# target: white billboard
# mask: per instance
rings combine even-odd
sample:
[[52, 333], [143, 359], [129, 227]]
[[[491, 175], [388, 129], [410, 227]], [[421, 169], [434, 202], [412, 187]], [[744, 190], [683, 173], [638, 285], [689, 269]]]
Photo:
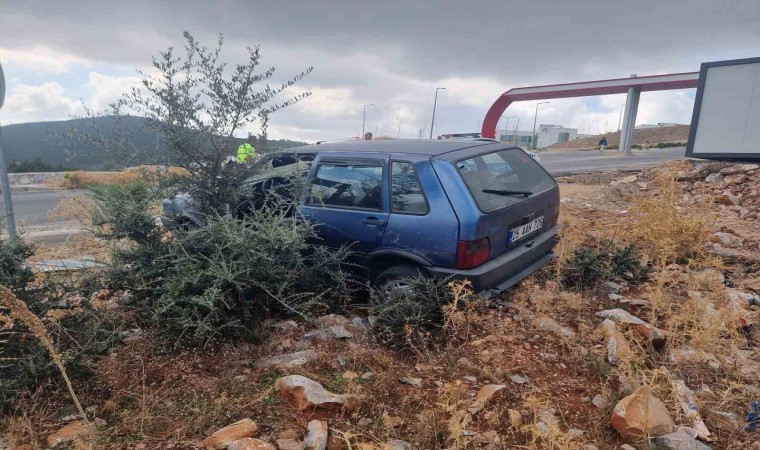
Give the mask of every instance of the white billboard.
[[734, 160], [760, 160], [760, 58], [702, 63], [686, 153], [687, 156], [699, 158]]

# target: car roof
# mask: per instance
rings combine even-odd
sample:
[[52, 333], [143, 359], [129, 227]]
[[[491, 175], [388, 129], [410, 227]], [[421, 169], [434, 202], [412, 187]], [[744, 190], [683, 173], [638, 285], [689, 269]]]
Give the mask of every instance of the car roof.
[[310, 145], [291, 148], [282, 151], [287, 153], [353, 152], [411, 154], [429, 156], [436, 156], [447, 153], [468, 148], [493, 145], [496, 141], [474, 139], [470, 140], [460, 139], [432, 140], [404, 140], [351, 140]]

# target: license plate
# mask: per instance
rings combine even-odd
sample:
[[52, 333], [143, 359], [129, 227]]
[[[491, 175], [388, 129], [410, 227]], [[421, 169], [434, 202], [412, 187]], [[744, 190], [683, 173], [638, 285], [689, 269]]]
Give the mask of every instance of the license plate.
[[528, 223], [515, 228], [509, 231], [508, 236], [508, 242], [512, 243], [537, 231], [541, 229], [543, 225], [544, 216], [542, 216], [535, 219]]

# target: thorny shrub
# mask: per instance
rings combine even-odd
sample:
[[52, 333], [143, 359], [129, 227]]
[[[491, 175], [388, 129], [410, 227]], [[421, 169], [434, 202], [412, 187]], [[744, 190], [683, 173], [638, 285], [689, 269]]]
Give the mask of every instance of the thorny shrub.
[[599, 242], [583, 245], [575, 249], [572, 255], [561, 265], [560, 274], [562, 283], [565, 287], [583, 290], [596, 287], [600, 282], [616, 279], [625, 279], [631, 281], [641, 281], [647, 278], [650, 270], [641, 260], [636, 247], [632, 245], [620, 246], [612, 240], [604, 240]]
[[144, 320], [157, 326], [159, 336], [168, 346], [205, 345], [216, 339], [228, 339], [243, 336], [261, 319], [272, 311], [305, 316], [339, 308], [348, 298], [352, 287], [342, 265], [350, 253], [350, 248], [330, 249], [318, 244], [315, 226], [292, 215], [294, 199], [274, 193], [260, 208], [249, 210], [241, 218], [234, 215], [209, 216], [205, 224], [193, 230], [176, 230], [168, 236], [149, 215], [152, 192], [137, 181], [127, 185], [97, 188], [100, 194], [94, 196], [97, 212], [95, 224], [106, 230], [101, 234], [114, 242], [110, 282], [114, 288], [133, 290], [135, 305]]

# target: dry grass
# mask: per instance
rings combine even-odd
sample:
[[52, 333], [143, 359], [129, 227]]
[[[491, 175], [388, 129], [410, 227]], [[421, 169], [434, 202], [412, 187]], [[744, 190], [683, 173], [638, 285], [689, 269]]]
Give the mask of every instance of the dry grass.
[[46, 180], [46, 184], [61, 189], [82, 189], [92, 185], [125, 184], [140, 179], [149, 181], [156, 180], [161, 176], [174, 175], [185, 175], [188, 173], [183, 169], [174, 167], [166, 168], [155, 166], [138, 166], [126, 169], [120, 172], [95, 172], [75, 171], [64, 174], [63, 178]]

